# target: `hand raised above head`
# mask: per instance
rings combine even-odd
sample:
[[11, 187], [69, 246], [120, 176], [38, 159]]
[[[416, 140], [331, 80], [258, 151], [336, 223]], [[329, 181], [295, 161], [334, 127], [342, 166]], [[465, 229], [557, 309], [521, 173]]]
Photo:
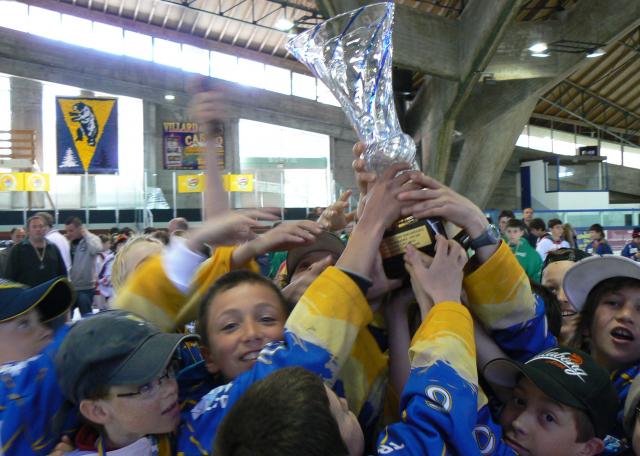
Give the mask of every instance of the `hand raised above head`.
[[484, 214], [475, 204], [465, 197], [434, 179], [415, 170], [408, 173], [412, 182], [420, 188], [399, 193], [398, 198], [405, 203], [411, 203], [402, 209], [402, 216], [412, 215], [417, 218], [441, 217], [463, 228], [471, 238], [476, 238], [482, 234], [488, 223]]
[[324, 228], [330, 231], [338, 231], [343, 229], [354, 219], [355, 215], [353, 212], [349, 213], [345, 212], [349, 206], [348, 201], [352, 194], [352, 190], [347, 190], [341, 194], [337, 201], [326, 208], [319, 217], [318, 222]]
[[[413, 246], [408, 246], [405, 261], [409, 264], [414, 290], [418, 289], [416, 294], [426, 294], [433, 303], [448, 301], [460, 302], [460, 296], [462, 287], [463, 269], [467, 261], [467, 255], [463, 248], [456, 242], [437, 235], [436, 252], [431, 266], [427, 267]], [[418, 298], [424, 317], [429, 309], [423, 309], [423, 305]]]

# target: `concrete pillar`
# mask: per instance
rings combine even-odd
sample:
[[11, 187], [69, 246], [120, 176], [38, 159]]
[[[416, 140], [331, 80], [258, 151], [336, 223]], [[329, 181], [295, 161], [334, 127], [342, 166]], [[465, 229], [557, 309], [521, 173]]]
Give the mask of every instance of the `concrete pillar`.
[[[10, 77], [11, 105], [11, 124], [13, 130], [35, 130], [35, 161], [41, 168], [43, 164], [42, 125], [42, 84], [37, 81], [16, 77]], [[30, 199], [32, 208], [44, 208], [44, 194], [40, 193], [12, 192], [11, 197], [11, 207], [17, 209], [28, 208]], [[26, 169], [23, 171], [32, 171], [32, 169]]]

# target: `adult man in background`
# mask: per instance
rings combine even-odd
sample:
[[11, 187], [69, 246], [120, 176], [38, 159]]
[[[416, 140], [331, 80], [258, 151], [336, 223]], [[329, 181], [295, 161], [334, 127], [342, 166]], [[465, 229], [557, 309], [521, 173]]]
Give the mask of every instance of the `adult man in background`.
[[526, 225], [529, 226], [530, 222], [534, 219], [534, 209], [530, 207], [523, 209], [523, 220]]
[[8, 261], [9, 253], [11, 248], [19, 243], [25, 238], [26, 234], [24, 229], [15, 227], [10, 230], [10, 240], [4, 244], [4, 248], [0, 252], [0, 277], [3, 277], [5, 273]]
[[47, 231], [46, 223], [41, 217], [34, 215], [27, 220], [27, 238], [11, 248], [4, 277], [10, 280], [24, 284], [32, 287], [57, 277], [67, 276], [67, 270], [57, 247], [46, 240], [44, 235]]
[[54, 224], [54, 219], [52, 215], [47, 212], [39, 212], [35, 214], [42, 218], [47, 228], [47, 233], [44, 235], [47, 241], [55, 245], [59, 250], [68, 272], [70, 271], [71, 265], [70, 244], [66, 237], [57, 230], [53, 228]]
[[170, 236], [176, 232], [180, 232], [184, 233], [184, 232], [188, 231], [189, 227], [188, 222], [184, 217], [178, 217], [171, 220], [170, 221], [167, 226], [167, 230]]
[[70, 243], [70, 250], [72, 262], [70, 277], [71, 282], [75, 286], [77, 293], [77, 297], [76, 304], [82, 316], [84, 316], [92, 313], [92, 305], [96, 287], [96, 260], [98, 255], [102, 250], [102, 243], [99, 237], [89, 232], [78, 217], [70, 217], [65, 224], [66, 236]]

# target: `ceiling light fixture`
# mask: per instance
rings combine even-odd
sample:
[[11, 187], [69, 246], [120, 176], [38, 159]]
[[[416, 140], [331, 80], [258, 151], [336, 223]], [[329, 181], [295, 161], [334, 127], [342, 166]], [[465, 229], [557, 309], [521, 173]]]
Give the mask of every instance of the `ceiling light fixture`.
[[167, 94], [164, 96], [165, 100], [171, 101], [175, 100], [175, 95], [171, 94]]
[[276, 23], [274, 25], [275, 28], [284, 32], [286, 32], [290, 30], [294, 27], [294, 23], [289, 19], [285, 17], [281, 17], [283, 18], [278, 19]]
[[531, 56], [539, 58], [545, 58], [550, 56], [550, 54], [545, 52], [535, 52], [531, 54]]
[[603, 48], [597, 48], [588, 52], [586, 56], [588, 58], [594, 58], [599, 57], [607, 53], [606, 52]]
[[533, 54], [537, 54], [544, 53], [548, 48], [547, 44], [543, 42], [539, 42], [529, 47], [529, 49]]

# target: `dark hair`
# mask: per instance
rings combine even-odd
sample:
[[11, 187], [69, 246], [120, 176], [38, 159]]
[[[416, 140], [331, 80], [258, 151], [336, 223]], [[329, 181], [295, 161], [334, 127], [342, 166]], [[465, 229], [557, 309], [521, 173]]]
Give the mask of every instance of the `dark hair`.
[[533, 293], [542, 299], [544, 303], [548, 329], [557, 338], [559, 338], [562, 322], [562, 313], [560, 304], [555, 293], [554, 293], [548, 288], [530, 279], [530, 283]]
[[498, 220], [504, 217], [507, 217], [511, 219], [515, 218], [513, 211], [509, 210], [502, 210], [499, 215], [498, 218]]
[[31, 216], [27, 219], [26, 224], [26, 229], [28, 230], [30, 224], [33, 220], [37, 219], [41, 220], [46, 226], [46, 221], [44, 220], [42, 216], [36, 214], [36, 215]]
[[52, 227], [54, 222], [54, 218], [53, 217], [50, 213], [42, 211], [43, 212], [38, 212], [34, 215], [40, 217], [47, 226]]
[[217, 430], [213, 453], [217, 456], [248, 456], [252, 455], [271, 456], [348, 456], [348, 450], [342, 438], [335, 418], [331, 412], [329, 400], [322, 379], [300, 367], [288, 367], [276, 371], [264, 379], [253, 384], [230, 409]]
[[167, 231], [163, 229], [157, 229], [157, 230], [153, 232], [150, 236], [152, 238], [157, 239], [163, 243], [164, 245], [168, 245], [170, 241], [170, 237]]
[[596, 223], [590, 226], [588, 231], [594, 231], [600, 234], [602, 238], [603, 236], [604, 238], [604, 231], [602, 225]]
[[153, 227], [147, 227], [143, 229], [143, 234], [151, 234], [156, 232], [157, 230], [157, 228]]
[[640, 288], [640, 280], [629, 277], [621, 277], [619, 276], [603, 280], [594, 286], [588, 294], [583, 307], [581, 311], [579, 321], [576, 330], [568, 345], [574, 347], [590, 352], [591, 348], [590, 343], [591, 338], [590, 334], [593, 321], [596, 310], [603, 296], [610, 292], [616, 291], [626, 287], [635, 287]]
[[521, 220], [514, 218], [512, 218], [507, 221], [507, 223], [506, 227], [509, 228], [517, 228], [521, 230], [526, 231], [526, 227], [525, 223]]
[[259, 274], [248, 270], [234, 270], [220, 277], [207, 291], [201, 299], [198, 305], [198, 317], [196, 327], [203, 346], [209, 347], [210, 341], [207, 334], [207, 329], [209, 309], [211, 303], [218, 294], [238, 286], [245, 283], [256, 284], [260, 284], [272, 290], [277, 296], [286, 314], [290, 313], [291, 309], [288, 305], [281, 291], [273, 282]]
[[72, 225], [76, 227], [80, 227], [84, 224], [83, 223], [80, 218], [75, 216], [70, 216], [72, 217], [67, 218], [65, 222], [65, 225]]
[[547, 224], [549, 229], [550, 229], [555, 226], [560, 225], [564, 224], [563, 223], [560, 219], [554, 218], [549, 220]]
[[543, 271], [550, 263], [561, 261], [566, 261], [577, 262], [583, 259], [591, 256], [591, 255], [581, 250], [572, 248], [561, 248], [554, 251], [548, 252], [547, 256], [544, 261], [542, 268]]
[[132, 228], [128, 227], [125, 227], [120, 230], [120, 233], [126, 235], [127, 237], [131, 237], [132, 234], [134, 234], [134, 232]]
[[114, 226], [115, 227], [110, 228], [109, 232], [111, 236], [119, 234], [119, 230], [120, 231], [118, 227]]
[[530, 229], [534, 229], [544, 231], [546, 230], [546, 226], [544, 221], [540, 218], [535, 218], [530, 221], [529, 226]]

